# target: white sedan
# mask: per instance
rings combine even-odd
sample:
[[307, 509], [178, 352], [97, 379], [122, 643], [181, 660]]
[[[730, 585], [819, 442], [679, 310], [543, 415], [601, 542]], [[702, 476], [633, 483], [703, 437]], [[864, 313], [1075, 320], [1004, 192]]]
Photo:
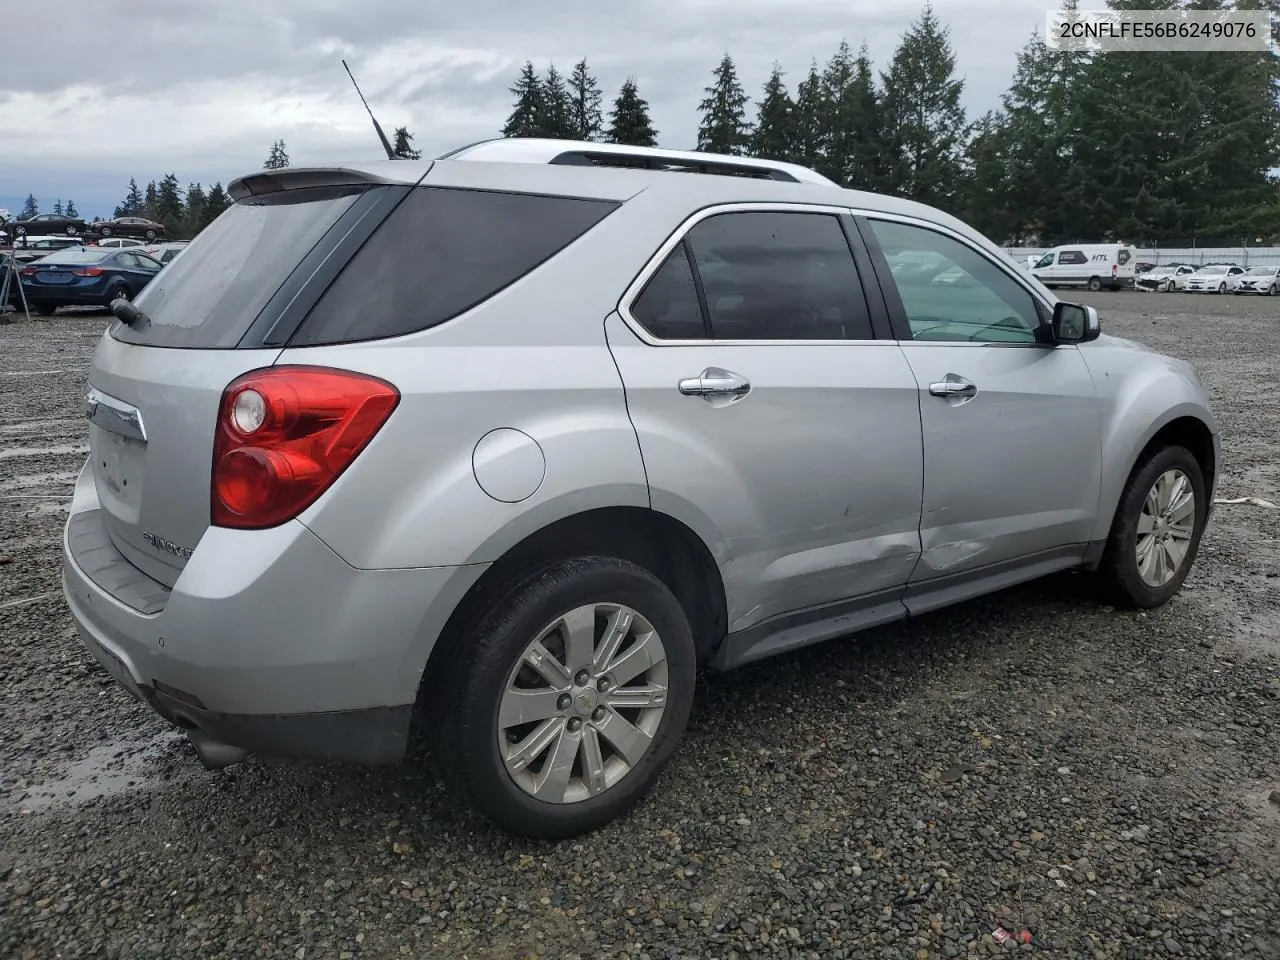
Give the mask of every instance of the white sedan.
[[1262, 265], [1252, 267], [1237, 278], [1237, 284], [1233, 290], [1234, 294], [1254, 294], [1276, 296], [1280, 286], [1280, 266], [1274, 265]]
[[1187, 278], [1196, 272], [1196, 268], [1186, 264], [1170, 264], [1163, 266], [1156, 266], [1149, 271], [1139, 275], [1136, 279], [1136, 286], [1140, 289], [1153, 290], [1163, 292], [1170, 292], [1182, 289]]
[[1238, 277], [1245, 273], [1244, 268], [1235, 265], [1215, 264], [1202, 267], [1184, 279], [1183, 291], [1190, 292], [1225, 293], [1235, 288]]

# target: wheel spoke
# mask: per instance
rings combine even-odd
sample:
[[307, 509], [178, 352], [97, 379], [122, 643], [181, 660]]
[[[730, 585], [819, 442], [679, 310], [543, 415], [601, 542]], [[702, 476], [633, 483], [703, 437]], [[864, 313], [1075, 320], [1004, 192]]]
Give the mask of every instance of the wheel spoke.
[[563, 618], [562, 625], [566, 651], [566, 665], [570, 674], [592, 665], [595, 649], [595, 613], [593, 607], [585, 606], [573, 610]]
[[620, 648], [630, 631], [634, 618], [632, 611], [625, 608], [619, 608], [609, 617], [599, 649], [595, 654], [594, 666], [597, 673], [603, 673], [609, 670]]
[[605, 698], [606, 704], [615, 709], [639, 709], [662, 706], [666, 701], [666, 687], [654, 684], [647, 684], [643, 686], [616, 688], [608, 693]]
[[537, 798], [551, 802], [562, 802], [565, 797], [582, 738], [582, 732], [571, 732], [562, 724], [557, 738], [547, 760], [534, 793]]
[[598, 733], [593, 727], [588, 726], [583, 729], [581, 756], [585, 782], [589, 793], [594, 796], [602, 792], [606, 786], [604, 763]]
[[534, 642], [527, 650], [524, 658], [526, 663], [531, 667], [552, 687], [558, 689], [567, 689], [572, 683], [572, 678], [569, 672], [561, 662], [551, 654], [541, 642]]
[[638, 637], [635, 643], [624, 653], [608, 666], [607, 671], [613, 678], [615, 685], [623, 686], [665, 659], [665, 652], [656, 632], [651, 631]]
[[564, 729], [564, 719], [556, 717], [546, 720], [532, 733], [519, 743], [516, 749], [507, 756], [506, 765], [513, 772], [519, 772], [525, 769], [552, 744]]
[[547, 719], [559, 714], [558, 700], [565, 690], [545, 689], [509, 688], [502, 697], [499, 714], [499, 726], [504, 729]]
[[1171, 524], [1183, 524], [1194, 515], [1195, 499], [1193, 491], [1188, 484], [1185, 489], [1174, 499], [1169, 509], [1168, 518]]
[[597, 725], [599, 732], [608, 741], [630, 766], [634, 766], [644, 755], [651, 741], [651, 737], [614, 711], [610, 710], [607, 714], [605, 720]]
[[1151, 514], [1144, 510], [1139, 516], [1138, 520], [1137, 531], [1139, 535], [1151, 535], [1154, 531], [1155, 523], [1155, 519]]

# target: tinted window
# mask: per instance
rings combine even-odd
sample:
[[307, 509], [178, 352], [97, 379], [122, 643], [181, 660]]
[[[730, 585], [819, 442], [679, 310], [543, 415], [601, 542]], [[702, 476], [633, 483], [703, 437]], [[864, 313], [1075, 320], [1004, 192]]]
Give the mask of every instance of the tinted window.
[[685, 244], [681, 243], [668, 256], [631, 307], [631, 313], [639, 323], [654, 336], [663, 339], [703, 339], [708, 337]]
[[[914, 340], [1035, 343], [1040, 317], [1031, 294], [991, 260], [969, 246], [932, 229], [874, 219], [869, 221], [887, 258]], [[910, 256], [927, 254], [937, 254], [943, 262], [941, 270], [931, 276], [905, 273], [892, 265]]]
[[1079, 251], [1063, 251], [1058, 256], [1058, 263], [1061, 265], [1066, 265], [1083, 264], [1088, 262], [1088, 260], [1083, 252]]
[[720, 339], [872, 339], [872, 334], [865, 299], [852, 255], [837, 217], [825, 214], [778, 212], [718, 213], [695, 225], [688, 238], [706, 297], [713, 337]]
[[1120, 265], [1124, 265], [1128, 263], [1131, 257], [1130, 251], [1122, 249], [1118, 253], [1118, 262]]
[[314, 188], [248, 198], [232, 205], [194, 239], [188, 255], [148, 283], [136, 302], [152, 322], [139, 330], [118, 323], [111, 332], [117, 340], [148, 345], [193, 348], [233, 348], [292, 271], [359, 196], [361, 189]]
[[446, 188], [417, 188], [404, 200], [349, 262], [291, 341], [293, 345], [329, 344], [389, 337], [415, 332], [443, 323], [494, 295], [569, 245], [619, 205], [610, 201]]

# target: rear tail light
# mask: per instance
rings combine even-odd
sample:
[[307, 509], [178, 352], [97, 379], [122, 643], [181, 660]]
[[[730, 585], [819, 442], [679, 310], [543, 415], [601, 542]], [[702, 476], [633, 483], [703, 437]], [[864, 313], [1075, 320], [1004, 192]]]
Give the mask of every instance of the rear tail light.
[[20, 270], [20, 276], [31, 277], [35, 276], [36, 272], [35, 268], [27, 267]]
[[102, 268], [96, 267], [90, 267], [73, 271], [73, 275], [79, 277], [98, 277], [103, 275], [104, 271]]
[[278, 525], [296, 516], [317, 499], [354, 460], [379, 431], [401, 398], [395, 387], [380, 379], [351, 372], [310, 366], [283, 366], [254, 371], [233, 381], [223, 392], [215, 434], [211, 500], [211, 523], [216, 526], [245, 529], [261, 529]]
[[1114, 264], [1112, 266], [1112, 272], [1113, 276], [1117, 275], [1118, 271], [1118, 265]]

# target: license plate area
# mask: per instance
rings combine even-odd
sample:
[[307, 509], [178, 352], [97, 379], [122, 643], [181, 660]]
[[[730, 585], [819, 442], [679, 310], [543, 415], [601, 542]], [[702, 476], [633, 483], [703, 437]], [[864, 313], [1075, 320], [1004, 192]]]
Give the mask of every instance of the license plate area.
[[111, 514], [134, 523], [142, 500], [146, 443], [92, 425], [93, 440], [92, 445], [94, 474], [100, 498], [111, 502]]

